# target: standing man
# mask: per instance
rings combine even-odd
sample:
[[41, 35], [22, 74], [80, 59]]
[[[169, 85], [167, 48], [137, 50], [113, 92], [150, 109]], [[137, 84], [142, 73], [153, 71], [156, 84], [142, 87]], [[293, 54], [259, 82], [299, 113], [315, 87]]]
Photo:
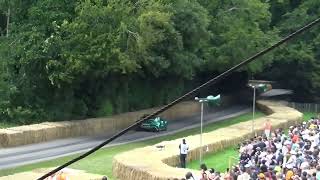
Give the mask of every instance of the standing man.
[[267, 138], [271, 137], [270, 136], [270, 134], [272, 126], [270, 120], [271, 119], [267, 119], [267, 120], [264, 124], [264, 131]]
[[181, 168], [186, 168], [186, 159], [189, 147], [188, 146], [186, 143], [185, 139], [182, 139], [182, 143], [179, 145], [180, 153], [180, 158]]

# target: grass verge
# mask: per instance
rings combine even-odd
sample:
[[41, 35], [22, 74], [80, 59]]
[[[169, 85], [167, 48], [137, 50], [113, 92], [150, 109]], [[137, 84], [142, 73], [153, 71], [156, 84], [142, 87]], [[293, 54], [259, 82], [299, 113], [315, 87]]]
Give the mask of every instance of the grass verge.
[[[235, 146], [233, 146], [215, 153], [205, 155], [202, 162], [206, 164], [208, 168], [213, 168], [218, 171], [223, 172], [225, 172], [226, 168], [228, 168], [229, 164], [229, 159], [231, 162], [231, 164], [234, 164], [238, 162], [238, 161], [236, 158], [239, 156], [238, 151], [237, 151]], [[200, 165], [199, 161], [197, 160], [193, 161], [192, 161], [187, 164], [187, 168], [194, 169], [199, 169]], [[315, 116], [315, 114], [314, 113], [308, 112], [304, 112], [303, 116], [303, 120], [306, 121], [312, 119], [310, 118]]]
[[[171, 135], [156, 138], [149, 140], [133, 143], [106, 148], [98, 150], [97, 152], [91, 155], [86, 158], [81, 160], [70, 166], [71, 168], [85, 170], [90, 173], [106, 175], [112, 179], [112, 162], [113, 158], [116, 154], [137, 148], [146, 146], [161, 142], [166, 140], [171, 140], [188, 136], [192, 135], [199, 134], [199, 128], [196, 128], [184, 131]], [[48, 161], [37, 163], [0, 171], [0, 176], [4, 176], [15, 173], [29, 171], [34, 169], [41, 168], [55, 167], [67, 162], [78, 155], [73, 155]], [[209, 124], [204, 127], [204, 132], [209, 132], [214, 130], [220, 128], [226, 127], [237, 123], [247, 121], [252, 119], [252, 113], [247, 113], [236, 117], [213, 123]], [[265, 115], [260, 112], [256, 112], [256, 119]]]
[[0, 129], [9, 128], [10, 127], [14, 127], [18, 125], [19, 124], [5, 122], [0, 122]]
[[[238, 152], [235, 146], [232, 146], [228, 148], [218, 152], [212, 154], [208, 154], [203, 157], [203, 163], [205, 163], [206, 164], [208, 168], [214, 168], [216, 171], [225, 172], [226, 168], [229, 166], [229, 162], [230, 160], [232, 165], [233, 164], [237, 162]], [[199, 169], [200, 165], [199, 159], [194, 161], [192, 161], [187, 164], [187, 168], [192, 169]]]

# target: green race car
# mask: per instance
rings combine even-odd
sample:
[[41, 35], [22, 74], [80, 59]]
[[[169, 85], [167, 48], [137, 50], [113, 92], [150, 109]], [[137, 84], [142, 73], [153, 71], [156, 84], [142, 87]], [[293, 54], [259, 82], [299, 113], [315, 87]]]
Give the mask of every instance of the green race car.
[[168, 130], [167, 129], [168, 121], [159, 117], [157, 117], [153, 119], [149, 119], [140, 124], [139, 129], [142, 130], [140, 129], [144, 130], [157, 132], [162, 131]]

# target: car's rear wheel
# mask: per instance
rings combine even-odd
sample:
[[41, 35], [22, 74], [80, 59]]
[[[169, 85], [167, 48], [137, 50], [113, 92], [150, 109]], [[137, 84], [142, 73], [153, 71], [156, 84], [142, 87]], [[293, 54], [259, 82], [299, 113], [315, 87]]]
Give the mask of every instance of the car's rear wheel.
[[158, 132], [161, 131], [157, 128], [153, 128], [153, 132]]

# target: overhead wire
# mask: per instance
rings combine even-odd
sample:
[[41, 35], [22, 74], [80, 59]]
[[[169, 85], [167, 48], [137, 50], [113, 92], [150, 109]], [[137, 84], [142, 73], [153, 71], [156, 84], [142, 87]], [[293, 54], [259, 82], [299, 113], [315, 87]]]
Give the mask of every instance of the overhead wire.
[[299, 29], [280, 40], [269, 47], [264, 49], [229, 69], [192, 90], [178, 98], [154, 112], [142, 118], [126, 128], [119, 132], [115, 134], [108, 139], [83, 154], [69, 161], [49, 172], [37, 179], [39, 180], [43, 180], [59, 171], [68, 166], [88, 156], [101, 148], [127, 132], [146, 120], [152, 118], [168, 109], [182, 101], [188, 97], [202, 89], [207, 87], [207, 86], [215, 84], [223, 79], [227, 76], [244, 66], [261, 56], [267, 53], [286, 42], [300, 34], [315, 26], [320, 22], [320, 18], [318, 18], [313, 21], [305, 25]]

